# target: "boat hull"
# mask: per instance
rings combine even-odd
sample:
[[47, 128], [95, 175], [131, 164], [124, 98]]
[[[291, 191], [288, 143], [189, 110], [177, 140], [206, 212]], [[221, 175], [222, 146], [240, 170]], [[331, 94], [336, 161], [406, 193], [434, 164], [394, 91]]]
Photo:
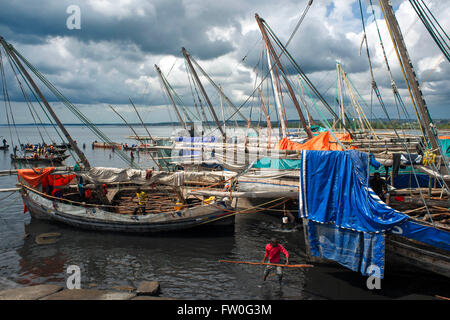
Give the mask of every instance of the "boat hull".
[[10, 158], [11, 156], [11, 161], [18, 162], [28, 163], [47, 164], [51, 165], [54, 164], [60, 164], [66, 160], [69, 156], [70, 155], [66, 155], [50, 158], [43, 158], [33, 159], [32, 157], [28, 158], [15, 157], [11, 153]]
[[391, 261], [398, 264], [406, 265], [431, 272], [448, 277], [450, 277], [450, 256], [447, 251], [404, 237], [390, 234], [387, 235], [386, 248], [386, 254], [387, 258], [386, 261]]
[[175, 231], [179, 231], [202, 226], [225, 228], [234, 226], [235, 216], [230, 208], [220, 203], [213, 205], [201, 205], [197, 207], [187, 209], [180, 212], [173, 212], [132, 216], [120, 214], [104, 211], [100, 209], [69, 205], [47, 199], [29, 190], [23, 191], [22, 196], [25, 205], [33, 218], [57, 222], [83, 229], [90, 230], [133, 233], [141, 234], [146, 233], [154, 233]]
[[93, 150], [95, 148], [112, 149], [122, 149], [122, 145], [118, 143], [114, 143], [108, 144], [110, 143], [105, 143], [93, 142], [92, 145]]

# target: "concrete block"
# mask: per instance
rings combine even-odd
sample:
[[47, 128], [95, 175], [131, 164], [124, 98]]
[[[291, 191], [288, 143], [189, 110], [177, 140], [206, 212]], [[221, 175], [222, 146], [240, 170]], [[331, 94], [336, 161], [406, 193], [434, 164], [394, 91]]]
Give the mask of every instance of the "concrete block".
[[145, 281], [140, 283], [136, 291], [137, 295], [153, 296], [158, 294], [160, 289], [160, 287], [159, 282], [155, 281]]
[[57, 285], [36, 285], [34, 286], [25, 287], [21, 288], [17, 288], [0, 291], [0, 300], [35, 300], [43, 298], [52, 294], [54, 294], [62, 290], [64, 287]]
[[60, 292], [53, 294], [42, 299], [43, 300], [129, 300], [137, 295], [131, 293], [110, 291], [106, 290], [88, 289], [77, 289], [69, 290], [67, 289]]

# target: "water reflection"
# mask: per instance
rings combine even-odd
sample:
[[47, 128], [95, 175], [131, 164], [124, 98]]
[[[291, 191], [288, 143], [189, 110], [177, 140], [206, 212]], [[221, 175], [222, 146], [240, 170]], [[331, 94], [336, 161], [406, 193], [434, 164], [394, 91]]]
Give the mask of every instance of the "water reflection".
[[[165, 283], [165, 288], [171, 288], [176, 291], [187, 293], [183, 287], [189, 286], [194, 282], [194, 287], [199, 284], [213, 288], [216, 282], [220, 282], [221, 276], [215, 276], [221, 274], [219, 259], [229, 256], [235, 246], [235, 239], [234, 232], [226, 232], [222, 234], [212, 233], [207, 230], [194, 231], [160, 235], [151, 235], [147, 236], [84, 231], [58, 224], [49, 223], [41, 220], [31, 219], [27, 229], [29, 236], [24, 240], [24, 244], [17, 251], [20, 256], [20, 273], [19, 282], [25, 284], [32, 284], [40, 282], [64, 282], [66, 277], [66, 268], [70, 265], [76, 265], [80, 267], [82, 276], [81, 281], [82, 287], [89, 287], [110, 288], [114, 286], [137, 286], [141, 280], [156, 280]], [[35, 240], [38, 235], [50, 232], [60, 232], [61, 236], [56, 243], [44, 245], [37, 244]], [[193, 297], [198, 293], [192, 292]], [[225, 281], [230, 280], [225, 276]]]

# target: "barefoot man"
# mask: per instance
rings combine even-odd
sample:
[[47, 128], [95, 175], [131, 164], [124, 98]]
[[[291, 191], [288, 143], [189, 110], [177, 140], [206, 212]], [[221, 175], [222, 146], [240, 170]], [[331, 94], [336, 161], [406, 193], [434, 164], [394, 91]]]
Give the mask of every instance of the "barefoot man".
[[[266, 259], [269, 258], [269, 263], [280, 263], [280, 251], [284, 254], [286, 258], [286, 266], [289, 262], [289, 254], [285, 248], [280, 244], [278, 242], [276, 238], [272, 238], [269, 244], [266, 245], [265, 250], [265, 256], [261, 263], [265, 263]], [[264, 272], [264, 276], [263, 281], [265, 281], [268, 275], [276, 268], [276, 273], [278, 277], [279, 284], [281, 285], [282, 275], [282, 267], [278, 266], [272, 266], [268, 265]]]

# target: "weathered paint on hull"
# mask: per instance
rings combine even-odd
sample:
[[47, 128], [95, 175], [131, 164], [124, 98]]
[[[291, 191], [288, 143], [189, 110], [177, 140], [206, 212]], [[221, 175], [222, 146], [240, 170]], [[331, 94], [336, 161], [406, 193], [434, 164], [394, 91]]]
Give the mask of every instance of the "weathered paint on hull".
[[392, 260], [392, 261], [409, 265], [413, 267], [425, 270], [448, 277], [450, 277], [450, 255], [445, 251], [398, 235], [388, 235], [386, 243], [386, 252], [387, 260]]

